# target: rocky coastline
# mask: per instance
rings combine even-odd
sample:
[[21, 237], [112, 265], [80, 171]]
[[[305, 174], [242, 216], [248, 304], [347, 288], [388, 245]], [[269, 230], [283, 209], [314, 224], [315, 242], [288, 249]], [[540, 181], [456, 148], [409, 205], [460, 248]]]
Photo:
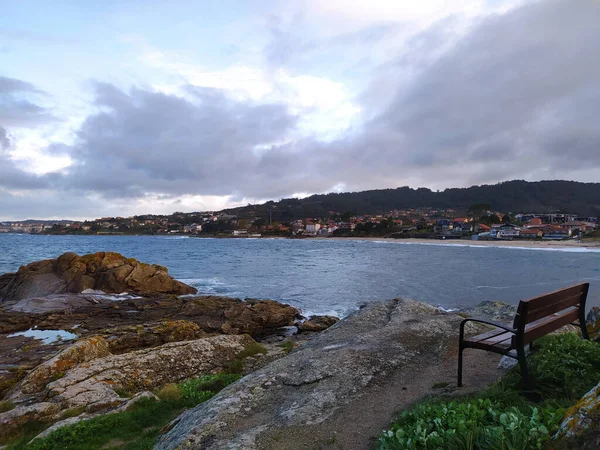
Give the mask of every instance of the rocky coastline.
[[[156, 399], [156, 391], [168, 385], [207, 374], [234, 372], [245, 376], [211, 399], [181, 414], [162, 432], [155, 446], [159, 449], [193, 448], [216, 449], [285, 449], [293, 442], [316, 448], [360, 449], [373, 447], [372, 437], [379, 434], [396, 412], [427, 396], [439, 394], [440, 386], [446, 395], [456, 395], [487, 386], [503, 373], [496, 355], [483, 353], [467, 356], [466, 391], [454, 389], [458, 325], [465, 316], [483, 316], [505, 322], [514, 316], [514, 307], [500, 302], [485, 302], [471, 309], [448, 313], [425, 303], [402, 299], [370, 303], [341, 321], [332, 316], [303, 317], [298, 309], [275, 301], [197, 295], [195, 289], [169, 277], [167, 268], [145, 264], [115, 253], [99, 253], [81, 256], [67, 253], [55, 259], [30, 264], [0, 278], [0, 399], [9, 408], [0, 409], [0, 443], [7, 442], [28, 422], [46, 423], [42, 437], [65, 425], [127, 410], [142, 399]], [[68, 333], [67, 338], [44, 341], [33, 336], [37, 332]], [[590, 330], [600, 328], [600, 315], [596, 309], [591, 315]], [[474, 327], [469, 332], [483, 331]]]

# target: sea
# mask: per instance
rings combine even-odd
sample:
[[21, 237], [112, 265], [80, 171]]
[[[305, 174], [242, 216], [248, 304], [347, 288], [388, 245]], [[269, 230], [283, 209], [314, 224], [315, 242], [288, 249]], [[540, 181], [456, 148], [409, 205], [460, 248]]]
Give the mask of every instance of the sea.
[[142, 261], [166, 266], [172, 276], [197, 288], [200, 294], [230, 296], [239, 298], [272, 299], [287, 303], [301, 309], [304, 315], [327, 314], [343, 317], [369, 302], [398, 297], [406, 297], [427, 302], [448, 310], [471, 306], [485, 300], [499, 300], [514, 304], [524, 299], [584, 281], [591, 282], [587, 308], [600, 304], [600, 248], [531, 248], [450, 244], [437, 241], [423, 244], [394, 240], [265, 239], [224, 239], [175, 236], [65, 236], [0, 234], [0, 274], [15, 271], [22, 265], [42, 259], [54, 258], [67, 251], [83, 254], [101, 251], [113, 251]]

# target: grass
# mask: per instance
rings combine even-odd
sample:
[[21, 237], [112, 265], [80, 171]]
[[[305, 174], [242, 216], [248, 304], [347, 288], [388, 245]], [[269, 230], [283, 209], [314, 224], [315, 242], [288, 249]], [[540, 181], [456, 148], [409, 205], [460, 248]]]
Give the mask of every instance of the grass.
[[449, 383], [447, 382], [436, 382], [432, 384], [432, 389], [441, 389], [445, 388], [449, 386]]
[[206, 375], [177, 384], [170, 384], [157, 391], [160, 401], [147, 398], [141, 399], [126, 411], [97, 417], [58, 429], [47, 437], [27, 443], [49, 424], [30, 423], [23, 427], [21, 434], [8, 444], [7, 450], [51, 450], [55, 449], [68, 450], [83, 450], [105, 448], [117, 448], [131, 450], [149, 449], [153, 447], [162, 429], [185, 409], [192, 407], [209, 399], [224, 387], [240, 378], [237, 374], [220, 374], [216, 375]]
[[268, 350], [263, 346], [255, 342], [246, 345], [244, 349], [235, 356], [225, 367], [225, 371], [232, 374], [243, 374], [244, 370], [244, 359], [259, 354], [267, 354]]
[[497, 382], [478, 394], [452, 399], [440, 397], [423, 401], [399, 416], [397, 420], [378, 440], [378, 450], [402, 449], [419, 450], [439, 449], [484, 450], [521, 450], [538, 449], [546, 445], [559, 426], [566, 409], [575, 403], [600, 380], [600, 344], [583, 340], [573, 333], [554, 336], [547, 336], [537, 341], [538, 349], [528, 360], [529, 367], [536, 384], [536, 401], [525, 395], [519, 370], [515, 367]]
[[287, 353], [291, 352], [294, 348], [295, 346], [293, 342], [291, 341], [286, 341], [278, 345], [278, 347], [282, 348], [285, 353]]

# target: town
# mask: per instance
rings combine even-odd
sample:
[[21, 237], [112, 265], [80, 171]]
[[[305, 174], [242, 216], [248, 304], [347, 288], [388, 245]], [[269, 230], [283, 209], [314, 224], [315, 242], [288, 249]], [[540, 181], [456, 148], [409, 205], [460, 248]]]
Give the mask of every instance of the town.
[[280, 220], [271, 211], [266, 218], [247, 212], [240, 215], [223, 212], [203, 212], [189, 213], [177, 212], [171, 215], [145, 215], [129, 217], [107, 217], [89, 221], [40, 221], [0, 222], [0, 233], [100, 235], [122, 234], [141, 235], [185, 235], [201, 237], [230, 237], [234, 238], [269, 237], [275, 236], [300, 238], [321, 237], [362, 237], [371, 236], [397, 238], [463, 239], [484, 240], [554, 240], [575, 239], [599, 234], [599, 217], [586, 217], [565, 213], [537, 214], [530, 213], [504, 214], [490, 210], [489, 205], [478, 204], [463, 212], [452, 209], [421, 208], [402, 210], [393, 210], [383, 214], [371, 215], [361, 215], [351, 212], [340, 213], [330, 210], [328, 218], [303, 218], [288, 220]]

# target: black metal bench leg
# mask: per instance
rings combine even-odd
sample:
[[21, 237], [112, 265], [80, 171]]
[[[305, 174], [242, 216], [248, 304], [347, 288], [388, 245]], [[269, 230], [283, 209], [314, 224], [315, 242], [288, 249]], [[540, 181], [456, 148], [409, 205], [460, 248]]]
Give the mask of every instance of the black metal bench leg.
[[464, 350], [463, 346], [459, 344], [458, 368], [458, 380], [457, 385], [458, 387], [462, 387], [462, 376], [463, 356], [463, 350]]
[[524, 346], [519, 346], [517, 349], [517, 353], [519, 365], [520, 366], [521, 374], [525, 382], [526, 388], [529, 391], [533, 391], [534, 386], [530, 376], [529, 371], [527, 366], [526, 357]]
[[587, 328], [584, 321], [580, 321], [580, 328], [582, 333], [582, 337], [587, 340], [591, 339], [589, 337], [589, 335], [587, 329]]

